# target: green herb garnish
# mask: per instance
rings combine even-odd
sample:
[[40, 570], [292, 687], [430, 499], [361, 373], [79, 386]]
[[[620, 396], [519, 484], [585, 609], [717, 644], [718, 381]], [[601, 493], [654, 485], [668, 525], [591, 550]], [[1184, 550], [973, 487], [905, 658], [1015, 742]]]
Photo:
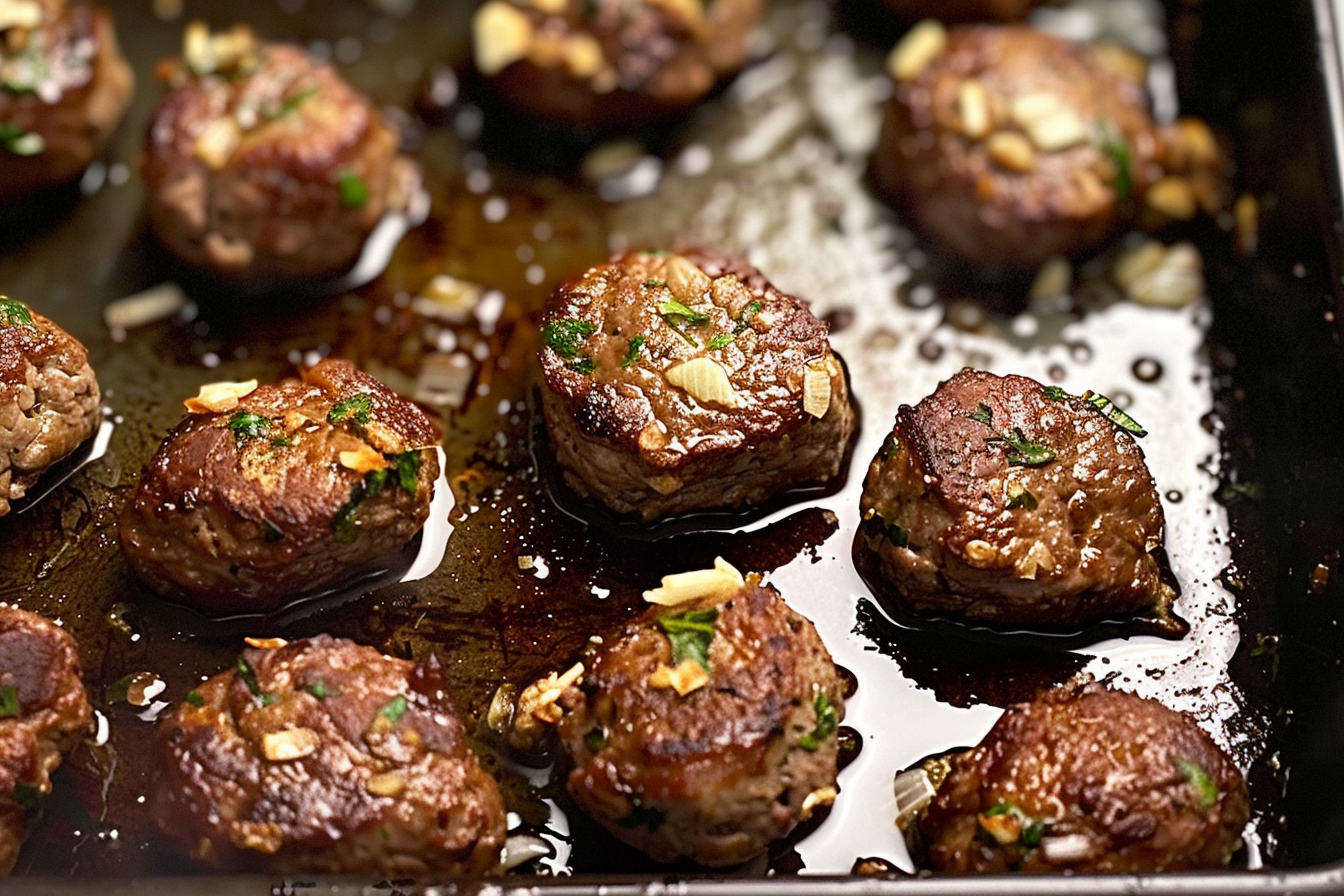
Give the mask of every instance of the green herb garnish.
[[658, 249], [649, 249], [647, 250], [641, 250], [638, 254], [645, 257], [661, 257], [666, 256], [667, 252], [666, 250]]
[[710, 350], [716, 350], [724, 347], [734, 341], [736, 337], [736, 333], [722, 333], [715, 336], [708, 342], [707, 347]]
[[22, 303], [0, 296], [0, 326], [21, 326], [32, 328], [36, 326], [29, 309]]
[[594, 728], [584, 735], [584, 743], [589, 752], [594, 754], [600, 751], [606, 746], [607, 740], [604, 730], [600, 728]]
[[1007, 508], [1020, 508], [1031, 511], [1037, 509], [1038, 501], [1034, 495], [1024, 487], [1016, 483], [1010, 483], [1007, 488], [1008, 499]]
[[12, 685], [0, 686], [0, 718], [15, 717], [20, 716], [21, 708], [16, 687]]
[[205, 705], [205, 700], [202, 694], [197, 690], [193, 689], [187, 693], [184, 699], [186, 703], [194, 707], [201, 707]]
[[112, 704], [128, 700], [129, 686], [139, 673], [130, 673], [106, 685], [104, 695], [106, 704]]
[[542, 331], [543, 341], [561, 357], [570, 360], [569, 367], [581, 373], [591, 373], [595, 368], [595, 360], [589, 355], [581, 353], [580, 342], [586, 339], [597, 331], [596, 325], [588, 321], [575, 319], [563, 319], [546, 324]]
[[1010, 449], [1007, 455], [1008, 465], [1019, 466], [1041, 466], [1057, 458], [1055, 452], [1047, 446], [1027, 440], [1019, 427], [1015, 427], [999, 436], [986, 439], [990, 442], [1001, 442], [1007, 444]]
[[328, 421], [334, 425], [340, 425], [348, 420], [352, 420], [359, 425], [364, 425], [369, 422], [372, 412], [372, 402], [371, 395], [367, 393], [359, 393], [337, 401], [328, 412]]
[[40, 816], [43, 803], [43, 795], [39, 788], [25, 782], [19, 781], [14, 785], [13, 798], [15, 803], [24, 810], [25, 823], [30, 826], [34, 824]]
[[1199, 764], [1186, 760], [1178, 760], [1176, 765], [1194, 788], [1199, 798], [1198, 807], [1199, 811], [1206, 811], [1216, 804], [1220, 795], [1217, 785], [1209, 774]]
[[278, 694], [268, 692], [262, 694], [260, 697], [260, 704], [264, 707], [273, 705], [279, 702], [281, 698]]
[[418, 487], [418, 479], [421, 463], [420, 452], [413, 450], [396, 455], [396, 467], [399, 483], [403, 489], [412, 495], [416, 494]]
[[14, 155], [23, 156], [33, 156], [42, 153], [46, 147], [43, 137], [35, 132], [25, 132], [12, 122], [2, 122], [0, 126], [0, 145]]
[[900, 526], [894, 523], [889, 523], [885, 525], [884, 531], [887, 537], [896, 547], [907, 547], [909, 543], [909, 536], [907, 531]]
[[1129, 415], [1118, 407], [1106, 396], [1087, 390], [1082, 395], [1083, 400], [1094, 406], [1116, 425], [1131, 433], [1136, 437], [1141, 438], [1147, 435], [1147, 431]]
[[1132, 153], [1128, 144], [1109, 122], [1102, 121], [1101, 126], [1102, 138], [1098, 146], [1111, 160], [1116, 170], [1114, 188], [1118, 199], [1123, 200], [1129, 197], [1133, 190], [1134, 183]]
[[646, 288], [660, 288], [666, 285], [665, 281], [658, 279], [649, 279], [642, 284]]
[[1033, 820], [1023, 828], [1020, 838], [1022, 845], [1028, 848], [1033, 848], [1038, 847], [1043, 837], [1045, 830], [1045, 822], [1041, 820]]
[[320, 89], [318, 85], [312, 85], [284, 99], [273, 117], [277, 119], [285, 118], [297, 110], [300, 105], [318, 93]]
[[361, 483], [356, 486], [351, 498], [337, 511], [332, 521], [333, 536], [338, 543], [349, 544], [355, 540], [357, 534], [355, 520], [358, 504], [364, 497], [365, 491]]
[[262, 694], [255, 671], [242, 655], [237, 660], [236, 667], [238, 675], [253, 695], [258, 697]]
[[1010, 814], [1017, 816], [1023, 815], [1020, 809], [1015, 805], [1009, 802], [1001, 801], [983, 813], [984, 817], [993, 817]]
[[659, 312], [664, 318], [673, 317], [682, 317], [690, 324], [701, 324], [709, 321], [709, 316], [697, 311], [674, 299], [669, 299], [659, 304]]
[[317, 699], [325, 699], [333, 693], [322, 680], [317, 680], [305, 687], [304, 690]]
[[987, 426], [993, 426], [993, 416], [992, 409], [984, 402], [978, 404], [978, 410], [969, 414], [970, 419], [974, 420]]
[[397, 724], [407, 711], [408, 707], [408, 700], [402, 695], [396, 695], [383, 706], [379, 711], [378, 715], [392, 724]]
[[800, 738], [797, 745], [809, 752], [815, 752], [823, 741], [837, 730], [838, 722], [838, 715], [835, 707], [824, 693], [820, 693], [813, 699], [817, 720], [814, 730]]
[[672, 666], [677, 666], [689, 658], [695, 661], [706, 671], [710, 670], [708, 650], [715, 633], [714, 623], [718, 616], [718, 608], [707, 608], [674, 615], [659, 617], [658, 622], [668, 636], [672, 649]]
[[621, 826], [627, 828], [646, 827], [650, 833], [656, 832], [666, 821], [666, 814], [657, 808], [645, 806], [637, 799], [630, 813], [616, 822]]
[[270, 420], [260, 415], [245, 411], [239, 411], [230, 417], [226, 426], [232, 431], [237, 441], [245, 441], [264, 436], [271, 424]]
[[889, 459], [894, 456], [899, 446], [899, 442], [894, 433], [889, 433], [885, 438], [878, 452], [878, 456], [882, 459]]
[[734, 330], [734, 333], [740, 333], [748, 327], [751, 320], [762, 310], [763, 306], [761, 302], [757, 300], [752, 300], [743, 310], [738, 319], [738, 323]]
[[1062, 401], [1070, 396], [1065, 390], [1058, 386], [1051, 385], [1042, 387], [1041, 392], [1044, 398], [1051, 401]]
[[369, 190], [364, 181], [354, 172], [347, 171], [340, 174], [338, 180], [339, 198], [341, 205], [347, 208], [362, 208], [369, 200]]
[[627, 368], [637, 363], [640, 352], [645, 342], [645, 337], [642, 335], [636, 335], [628, 340], [626, 357], [621, 362], [621, 368]]
[[271, 439], [270, 444], [274, 447], [292, 447], [295, 443], [293, 438], [288, 436], [279, 436]]

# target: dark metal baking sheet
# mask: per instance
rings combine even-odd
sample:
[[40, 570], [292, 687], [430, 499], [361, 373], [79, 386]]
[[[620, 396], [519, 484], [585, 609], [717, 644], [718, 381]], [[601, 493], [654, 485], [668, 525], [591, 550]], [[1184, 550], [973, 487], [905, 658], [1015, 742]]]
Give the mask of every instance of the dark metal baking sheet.
[[[456, 670], [454, 697], [466, 715], [479, 719], [500, 681], [520, 684], [566, 663], [591, 635], [618, 625], [660, 574], [707, 563], [716, 554], [769, 575], [791, 602], [816, 619], [839, 659], [860, 675], [849, 720], [866, 739], [835, 813], [803, 842], [786, 844], [765, 865], [717, 883], [650, 866], [573, 816], [572, 879], [525, 876], [460, 885], [463, 892], [539, 886], [554, 892], [768, 892], [790, 884], [801, 891], [1076, 892], [1327, 892], [1344, 887], [1344, 687], [1338, 577], [1330, 577], [1344, 534], [1344, 426], [1334, 314], [1339, 233], [1337, 18], [1327, 2], [1169, 4], [1163, 60], [1184, 110], [1211, 118], [1237, 147], [1239, 187], [1262, 200], [1260, 252], [1242, 257], [1217, 229], [1193, 234], [1204, 252], [1209, 301], [1168, 318], [1093, 294], [1074, 309], [1017, 313], [989, 283], [984, 294], [946, 286], [913, 238], [865, 192], [862, 164], [882, 87], [880, 57], [899, 30], [863, 3], [776, 3], [747, 76], [686, 122], [587, 154], [587, 179], [564, 166], [584, 152], [544, 129], [522, 131], [462, 76], [469, 9], [465, 4], [280, 0], [240, 9], [261, 33], [299, 40], [337, 59], [350, 80], [383, 103], [427, 113], [407, 121], [434, 200], [430, 221], [408, 237], [382, 279], [348, 294], [242, 302], [196, 290], [174, 318], [121, 333], [108, 330], [102, 315], [109, 302], [159, 283], [170, 269], [144, 236], [135, 154], [157, 88], [150, 75], [191, 16], [230, 24], [216, 4], [187, 1], [176, 14], [172, 3], [111, 3], [140, 82], [134, 107], [107, 159], [66, 196], [47, 199], [0, 233], [0, 291], [35, 304], [89, 345], [115, 426], [109, 450], [25, 513], [0, 520], [0, 597], [60, 619], [81, 641], [93, 700], [110, 725], [106, 744], [80, 747], [58, 775], [56, 792], [8, 887], [17, 892], [132, 890], [139, 892], [453, 892], [459, 884], [200, 877], [159, 850], [144, 803], [152, 775], [143, 710], [102, 700], [104, 685], [136, 670], [160, 674], [172, 699], [232, 660], [240, 633], [148, 596], [129, 573], [116, 545], [114, 521], [141, 466], [201, 381], [277, 377], [322, 354], [347, 355], [412, 394], [426, 362], [469, 373], [463, 397], [437, 395], [456, 500], [447, 559], [429, 578], [323, 603], [301, 617], [257, 622], [250, 635], [342, 633], [394, 653], [440, 652]], [[586, 532], [541, 494], [527, 452], [527, 393], [537, 310], [548, 288], [612, 250], [687, 236], [748, 252], [776, 281], [807, 296], [832, 320], [866, 417], [855, 469], [843, 493], [775, 514], [744, 533], [683, 537], [653, 552]], [[966, 643], [913, 636], [886, 624], [847, 565], [857, 483], [898, 402], [915, 400], [964, 361], [1123, 394], [1154, 435], [1144, 442], [1167, 498], [1174, 554], [1190, 613], [1216, 633], [1178, 646], [1137, 639], [1048, 657], [1020, 650], [977, 667]], [[893, 771], [926, 753], [975, 741], [1004, 703], [1082, 664], [1193, 710], [1251, 773], [1259, 870], [1141, 878], [929, 880], [787, 877], [790, 870], [837, 875], [852, 854], [903, 858], [883, 802]], [[436, 273], [484, 285], [487, 296], [466, 320], [423, 315], [415, 298]], [[522, 770], [497, 767], [522, 825], [544, 825], [549, 810]], [[1135, 373], [1138, 360], [1160, 363], [1157, 380]]]

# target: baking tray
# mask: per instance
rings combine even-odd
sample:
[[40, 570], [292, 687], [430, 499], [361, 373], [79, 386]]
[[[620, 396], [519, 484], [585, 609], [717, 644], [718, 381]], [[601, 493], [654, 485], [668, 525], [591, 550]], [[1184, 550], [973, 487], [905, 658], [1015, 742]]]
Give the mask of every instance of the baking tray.
[[[900, 28], [865, 3], [775, 2], [743, 79], [680, 124], [596, 144], [534, 127], [493, 106], [466, 75], [468, 5], [407, 0], [254, 3], [244, 15], [261, 33], [300, 41], [335, 58], [352, 83], [404, 115], [409, 147], [426, 169], [431, 219], [404, 239], [385, 274], [367, 285], [244, 301], [187, 280], [187, 304], [168, 319], [123, 331], [105, 324], [109, 303], [179, 276], [145, 236], [134, 157], [158, 88], [151, 73], [192, 16], [230, 25], [215, 3], [110, 3], [140, 87], [114, 147], [77, 187], [8, 214], [0, 235], [0, 291], [31, 302], [88, 344], [112, 424], [107, 451], [23, 511], [0, 520], [0, 598], [59, 619], [81, 642], [90, 694], [107, 728], [105, 742], [81, 745], [67, 761], [7, 891], [181, 893], [640, 892], [1117, 892], [1332, 892], [1344, 889], [1344, 706], [1338, 552], [1344, 540], [1344, 403], [1339, 396], [1340, 72], [1336, 11], [1327, 0], [1269, 4], [1238, 0], [1157, 8], [1159, 98], [1213, 121], [1237, 149], [1236, 189], [1260, 198], [1259, 249], [1247, 256], [1216, 226], [1163, 237], [1195, 239], [1204, 254], [1208, 299], [1186, 312], [1157, 312], [1113, 301], [1083, 265], [1074, 307], [1020, 307], [1020, 285], [956, 276], [869, 197], [862, 171], [883, 89], [881, 58]], [[638, 609], [638, 593], [664, 573], [706, 564], [716, 554], [768, 576], [809, 617], [860, 683], [847, 718], [863, 748], [841, 776], [842, 795], [831, 815], [750, 868], [717, 877], [649, 865], [570, 812], [567, 831], [544, 800], [565, 801], [543, 772], [503, 764], [477, 733], [521, 826], [553, 838], [552, 874], [447, 882], [203, 876], [160, 851], [144, 803], [153, 769], [144, 747], [155, 708], [106, 701], [106, 686], [132, 672], [154, 672], [172, 701], [234, 658], [242, 635], [338, 633], [404, 656], [436, 650], [453, 671], [453, 696], [470, 726], [502, 682], [521, 684], [568, 663], [591, 635], [612, 630]], [[839, 493], [773, 513], [740, 531], [686, 535], [650, 548], [588, 530], [551, 502], [529, 454], [529, 392], [539, 306], [553, 284], [622, 247], [661, 244], [679, 236], [745, 252], [781, 286], [807, 296], [831, 321], [865, 416], [850, 480]], [[872, 604], [848, 562], [861, 474], [901, 401], [915, 401], [963, 363], [1027, 373], [1118, 397], [1154, 433], [1144, 443], [1167, 506], [1171, 555], [1197, 635], [1185, 642], [1114, 638], [1073, 651], [1017, 643], [1001, 649], [893, 627]], [[147, 594], [121, 559], [114, 524], [141, 468], [198, 384], [215, 379], [278, 378], [327, 353], [349, 357], [439, 411], [454, 501], [447, 555], [428, 577], [336, 594], [279, 618], [212, 622]], [[1005, 704], [1081, 668], [1192, 711], [1249, 772], [1255, 815], [1243, 869], [1152, 877], [919, 879], [844, 876], [853, 857], [877, 855], [908, 867], [888, 806], [891, 774], [927, 754], [975, 742]], [[415, 301], [437, 273], [484, 286], [484, 298], [464, 320]], [[461, 375], [433, 392], [417, 379], [426, 362]]]

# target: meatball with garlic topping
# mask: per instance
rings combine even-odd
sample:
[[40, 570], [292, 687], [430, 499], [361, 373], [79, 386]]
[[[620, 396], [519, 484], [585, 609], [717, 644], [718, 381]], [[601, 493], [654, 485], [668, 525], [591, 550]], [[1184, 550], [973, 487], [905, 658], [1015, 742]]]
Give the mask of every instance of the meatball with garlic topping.
[[1092, 684], [1062, 686], [1031, 702], [1011, 706], [975, 749], [951, 757], [950, 770], [919, 823], [932, 871], [954, 874], [988, 874], [1009, 872], [1142, 873], [1221, 868], [1239, 848], [1250, 813], [1247, 789], [1240, 771], [1192, 718], [1146, 698]]
[[434, 656], [418, 661], [396, 659], [350, 641], [323, 635], [300, 641], [252, 640], [232, 668], [204, 681], [158, 723], [156, 737], [161, 769], [153, 800], [159, 826], [175, 848], [217, 870], [365, 874], [405, 877], [430, 873], [482, 873], [497, 867], [505, 836], [505, 809], [497, 786], [470, 748], [447, 692], [446, 672]]
[[438, 467], [438, 429], [423, 411], [347, 361], [328, 359], [279, 384], [217, 383], [202, 387], [201, 395], [186, 402], [190, 414], [171, 431], [145, 469], [119, 524], [123, 551], [137, 574], [158, 593], [211, 613], [269, 611], [303, 593], [335, 584], [402, 548], [426, 523]]
[[572, 127], [620, 128], [668, 118], [688, 111], [719, 83], [742, 67], [747, 53], [747, 37], [763, 12], [763, 0], [490, 0], [477, 11], [473, 21], [473, 42], [476, 66], [503, 99], [534, 117]]
[[593, 498], [615, 514], [649, 520], [690, 511], [751, 506], [794, 486], [827, 482], [840, 474], [855, 422], [844, 370], [828, 345], [828, 325], [814, 316], [804, 301], [777, 290], [752, 266], [702, 252], [643, 251], [620, 255], [559, 288], [549, 299], [543, 319], [542, 405], [550, 437], [567, 483], [581, 496]]
[[966, 367], [915, 406], [901, 405], [894, 427], [870, 465], [860, 498], [862, 521], [854, 542], [855, 565], [878, 600], [903, 612], [998, 624], [1028, 624], [1044, 629], [1072, 627], [1111, 618], [1141, 617], [1155, 632], [1180, 636], [1188, 626], [1171, 611], [1177, 594], [1161, 558], [1165, 523], [1160, 497], [1135, 436], [1145, 431], [1103, 396], [1087, 393], [1081, 398], [1023, 376], [1000, 376]]
[[141, 165], [148, 196], [147, 212], [155, 236], [172, 254], [192, 266], [227, 280], [300, 279], [339, 276], [355, 263], [371, 231], [387, 212], [405, 208], [420, 179], [416, 165], [398, 154], [399, 136], [368, 99], [351, 89], [330, 65], [315, 61], [297, 46], [260, 41], [244, 25], [214, 36], [199, 22], [187, 27], [183, 59], [164, 68], [171, 91], [160, 101], [147, 130]]

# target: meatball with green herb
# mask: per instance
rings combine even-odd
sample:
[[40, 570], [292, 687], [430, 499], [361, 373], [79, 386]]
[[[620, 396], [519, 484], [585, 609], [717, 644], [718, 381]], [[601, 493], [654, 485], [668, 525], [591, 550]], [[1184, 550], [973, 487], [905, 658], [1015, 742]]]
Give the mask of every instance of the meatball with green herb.
[[232, 668], [204, 681], [158, 723], [156, 740], [161, 763], [152, 803], [162, 832], [179, 851], [217, 870], [379, 875], [397, 878], [433, 873], [483, 873], [498, 866], [505, 837], [505, 808], [495, 780], [481, 767], [449, 698], [446, 673], [433, 654], [420, 662], [394, 658], [347, 640], [321, 635], [301, 641], [251, 640]]
[[795, 486], [825, 484], [841, 473], [856, 422], [844, 370], [828, 341], [828, 324], [813, 315], [806, 301], [779, 291], [749, 264], [702, 252], [640, 251], [618, 256], [559, 288], [549, 299], [542, 324], [542, 406], [552, 445], [569, 487], [620, 515], [648, 521], [689, 511], [751, 507]]
[[170, 432], [142, 474], [136, 493], [122, 516], [120, 529], [123, 551], [140, 578], [163, 596], [215, 614], [271, 610], [306, 592], [332, 585], [401, 550], [425, 524], [437, 474], [439, 430], [423, 411], [347, 361], [327, 359], [302, 372], [300, 379], [259, 386], [254, 382], [209, 384], [185, 404], [191, 413]]
[[1242, 832], [1249, 820], [1249, 798], [1241, 772], [1192, 718], [1152, 700], [1094, 685], [1066, 685], [1030, 702], [1010, 707], [976, 748], [957, 755], [919, 824], [930, 870], [954, 874], [1019, 872], [1140, 873], [1220, 868], [1240, 849]]

